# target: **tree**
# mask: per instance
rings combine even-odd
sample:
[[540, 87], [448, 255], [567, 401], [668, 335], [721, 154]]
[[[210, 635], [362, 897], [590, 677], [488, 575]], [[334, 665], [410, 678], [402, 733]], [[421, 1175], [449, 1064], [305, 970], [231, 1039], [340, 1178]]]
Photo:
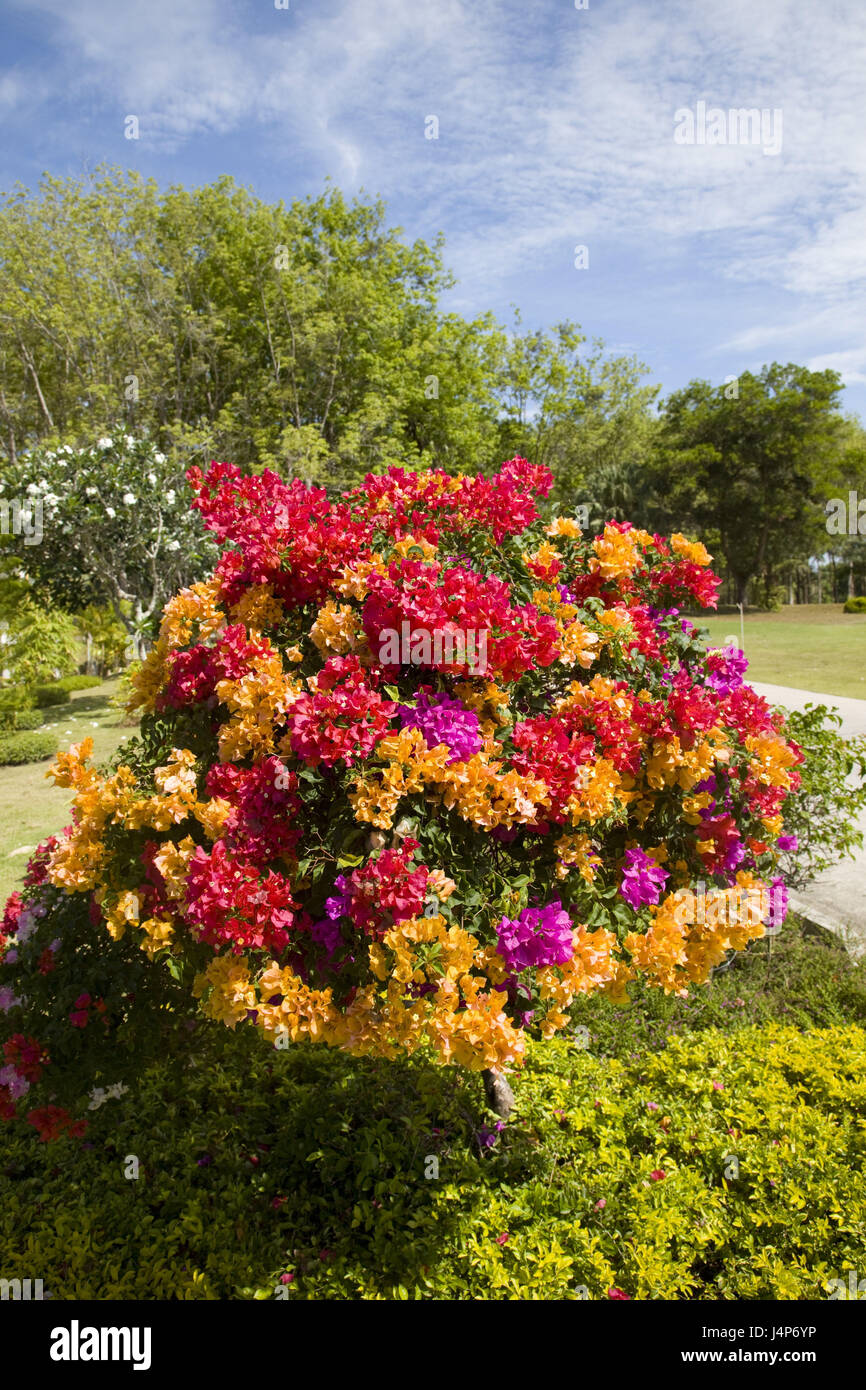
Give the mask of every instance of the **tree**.
[[522, 454], [554, 471], [553, 501], [569, 508], [581, 501], [590, 506], [594, 521], [600, 526], [611, 517], [641, 521], [639, 497], [645, 482], [654, 426], [652, 407], [659, 388], [641, 383], [647, 369], [634, 358], [608, 354], [601, 339], [595, 339], [589, 351], [583, 351], [586, 340], [577, 324], [565, 320], [550, 331], [521, 331], [521, 315], [516, 311], [514, 329], [503, 345], [497, 376], [497, 392], [501, 405], [499, 433], [500, 452]]
[[[832, 487], [833, 495], [825, 504], [826, 518], [826, 552], [831, 558], [833, 578], [833, 599], [856, 596], [858, 576], [862, 587], [866, 575], [866, 431], [856, 418], [846, 418], [841, 434], [838, 464]], [[836, 591], [837, 560], [844, 583], [844, 592], [840, 595]]]
[[0, 581], [0, 679], [15, 684], [32, 684], [49, 681], [75, 671], [81, 645], [80, 635], [76, 623], [70, 615], [37, 603], [27, 585], [19, 579], [7, 578]]
[[45, 178], [35, 196], [18, 187], [0, 212], [0, 441], [10, 462], [40, 440], [82, 443], [101, 435], [148, 435], [163, 452], [205, 465], [214, 457], [229, 458], [253, 470], [268, 466], [334, 487], [398, 460], [416, 468], [435, 462], [458, 468], [491, 452], [491, 426], [495, 418], [490, 355], [498, 337], [489, 316], [470, 323], [437, 310], [438, 295], [453, 282], [441, 263], [441, 242], [404, 244], [397, 229], [387, 227], [382, 201], [347, 201], [333, 188], [321, 197], [270, 205], [225, 177], [203, 188], [159, 190], [153, 181], [103, 168], [88, 180]]
[[[309, 1040], [383, 1058], [423, 1048], [432, 1061], [490, 1073], [490, 1102], [506, 1109], [510, 1093], [496, 1078], [523, 1058], [528, 1033], [545, 1039], [568, 1026], [572, 1001], [601, 990], [622, 1001], [633, 978], [681, 995], [785, 915], [776, 843], [800, 754], [784, 737], [782, 717], [743, 690], [741, 654], [712, 651], [669, 609], [712, 599], [716, 586], [704, 548], [675, 534], [669, 542], [615, 522], [592, 541], [567, 517], [545, 524], [538, 510], [553, 481], [550, 471], [515, 457], [490, 478], [392, 469], [332, 502], [320, 490], [220, 464], [192, 479], [201, 516], [226, 548], [213, 576], [169, 602], [157, 641], [134, 680], [142, 730], [102, 773], [90, 767], [87, 741], [59, 757], [54, 779], [74, 792], [73, 826], [37, 856], [26, 901], [12, 902], [4, 920], [14, 958], [0, 964], [0, 989], [19, 1000], [0, 1025], [27, 1043], [28, 1081], [55, 1100], [51, 1131], [82, 1123], [62, 1106], [80, 1105], [86, 1076], [127, 1054], [138, 1061], [141, 1011], [169, 1025], [196, 1000], [207, 1019], [254, 1032], [277, 1050]], [[21, 1041], [7, 1047], [0, 1113], [17, 1114]], [[68, 942], [46, 981], [39, 964], [53, 940]], [[91, 1003], [102, 1021], [90, 1031]]]
[[842, 420], [836, 409], [841, 380], [835, 371], [812, 372], [802, 366], [772, 364], [756, 375], [745, 371], [737, 380], [737, 391], [696, 380], [666, 400], [653, 471], [656, 499], [654, 514], [661, 525], [695, 529], [707, 541], [715, 533], [735, 584], [737, 602], [745, 603], [750, 580], [762, 575], [767, 589], [790, 559], [815, 553], [825, 529], [824, 499], [830, 494]]
[[205, 571], [215, 552], [202, 531], [182, 468], [146, 439], [127, 435], [115, 439], [106, 435], [87, 448], [35, 448], [19, 455], [14, 466], [7, 470], [7, 487], [41, 517], [41, 541], [32, 545], [24, 532], [6, 538], [6, 554], [16, 554], [37, 595], [72, 613], [90, 604], [109, 606], [140, 654], [152, 623], [173, 591]]
[[81, 612], [76, 614], [76, 621], [85, 639], [87, 674], [97, 674], [105, 676], [122, 665], [130, 642], [129, 633], [118, 620], [114, 611], [109, 605], [102, 607], [90, 603]]

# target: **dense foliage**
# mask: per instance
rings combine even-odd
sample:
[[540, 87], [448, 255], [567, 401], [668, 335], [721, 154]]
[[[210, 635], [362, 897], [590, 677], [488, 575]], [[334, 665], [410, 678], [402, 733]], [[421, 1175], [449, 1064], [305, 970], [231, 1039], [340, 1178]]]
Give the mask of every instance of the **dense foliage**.
[[55, 1299], [436, 1299], [822, 1299], [850, 1296], [850, 1270], [862, 1271], [866, 1234], [862, 1198], [866, 1167], [862, 1122], [866, 1044], [862, 1025], [802, 1032], [773, 1023], [673, 1037], [659, 1053], [608, 1058], [559, 1040], [529, 1047], [518, 1118], [505, 1126], [479, 1120], [472, 1089], [413, 1058], [386, 1064], [319, 1049], [295, 1049], [280, 1057], [199, 1032], [126, 1087], [111, 1076], [92, 1095], [87, 1139], [63, 1138], [51, 1148], [4, 1130], [0, 1166], [0, 1261], [6, 1278], [40, 1276]]
[[785, 852], [782, 857], [782, 869], [787, 886], [798, 889], [805, 888], [818, 874], [862, 846], [863, 836], [857, 821], [866, 806], [866, 736], [844, 738], [838, 730], [843, 721], [837, 712], [821, 704], [807, 703], [805, 710], [787, 712], [786, 733], [794, 738], [804, 754], [800, 785], [785, 802], [786, 830], [796, 843], [796, 849]]

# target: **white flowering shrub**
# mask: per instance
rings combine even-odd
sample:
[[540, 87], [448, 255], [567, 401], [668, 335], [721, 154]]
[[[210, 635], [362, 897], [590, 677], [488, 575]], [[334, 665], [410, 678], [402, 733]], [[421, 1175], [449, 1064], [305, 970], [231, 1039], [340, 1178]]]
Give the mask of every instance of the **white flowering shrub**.
[[89, 604], [110, 605], [138, 644], [159, 615], [168, 597], [212, 566], [216, 553], [191, 505], [191, 496], [182, 463], [165, 455], [151, 439], [118, 435], [101, 437], [87, 447], [58, 446], [33, 448], [8, 468], [2, 490], [12, 516], [12, 502], [28, 520], [17, 535], [10, 525], [3, 546], [19, 558], [24, 571], [38, 589], [61, 607], [77, 611]]

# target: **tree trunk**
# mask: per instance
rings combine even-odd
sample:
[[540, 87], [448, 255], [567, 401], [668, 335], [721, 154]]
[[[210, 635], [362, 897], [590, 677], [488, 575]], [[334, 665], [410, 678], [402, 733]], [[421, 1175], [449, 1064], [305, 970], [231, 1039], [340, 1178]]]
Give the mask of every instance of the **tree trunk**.
[[851, 598], [855, 597], [854, 565], [852, 560], [849, 564], [848, 573], [848, 582], [847, 597]]
[[497, 1069], [487, 1069], [482, 1072], [486, 1102], [489, 1108], [505, 1120], [509, 1115], [515, 1104], [515, 1097], [509, 1084], [502, 1074]]

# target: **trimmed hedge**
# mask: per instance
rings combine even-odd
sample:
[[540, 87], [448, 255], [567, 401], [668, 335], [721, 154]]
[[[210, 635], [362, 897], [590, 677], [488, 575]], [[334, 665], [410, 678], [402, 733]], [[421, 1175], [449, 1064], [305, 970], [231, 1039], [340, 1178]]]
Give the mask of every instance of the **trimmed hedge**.
[[27, 709], [13, 710], [0, 708], [0, 735], [6, 732], [37, 730], [43, 725], [45, 717], [43, 712], [38, 709]]
[[866, 596], [848, 598], [844, 603], [843, 610], [846, 613], [866, 613]]
[[54, 756], [57, 751], [57, 738], [52, 732], [21, 732], [0, 736], [0, 766], [24, 764], [43, 760]]
[[57, 688], [70, 692], [94, 688], [103, 683], [101, 678], [82, 674], [77, 674], [62, 678], [56, 684]]
[[43, 708], [69, 703], [69, 692], [62, 687], [60, 682], [48, 685], [37, 685], [34, 689], [34, 699], [37, 707]]
[[429, 1066], [421, 1056], [392, 1061], [357, 1059], [314, 1045], [266, 1054], [202, 1025], [191, 1033], [189, 1049], [128, 1081], [130, 1091], [93, 1109], [87, 1136], [43, 1145], [19, 1120], [0, 1129], [0, 1267], [8, 1279], [39, 1272], [55, 1299], [603, 1299], [616, 1290], [636, 1299], [765, 1300], [828, 1299], [832, 1280], [864, 1266], [866, 1216], [862, 1195], [866, 1173], [866, 1032], [857, 1026], [809, 1031], [775, 1024], [673, 1039], [663, 1051], [630, 1059], [602, 1058], [564, 1038], [530, 1046], [527, 1067], [517, 1079], [518, 1110], [501, 1130], [483, 1110], [479, 1077]]

